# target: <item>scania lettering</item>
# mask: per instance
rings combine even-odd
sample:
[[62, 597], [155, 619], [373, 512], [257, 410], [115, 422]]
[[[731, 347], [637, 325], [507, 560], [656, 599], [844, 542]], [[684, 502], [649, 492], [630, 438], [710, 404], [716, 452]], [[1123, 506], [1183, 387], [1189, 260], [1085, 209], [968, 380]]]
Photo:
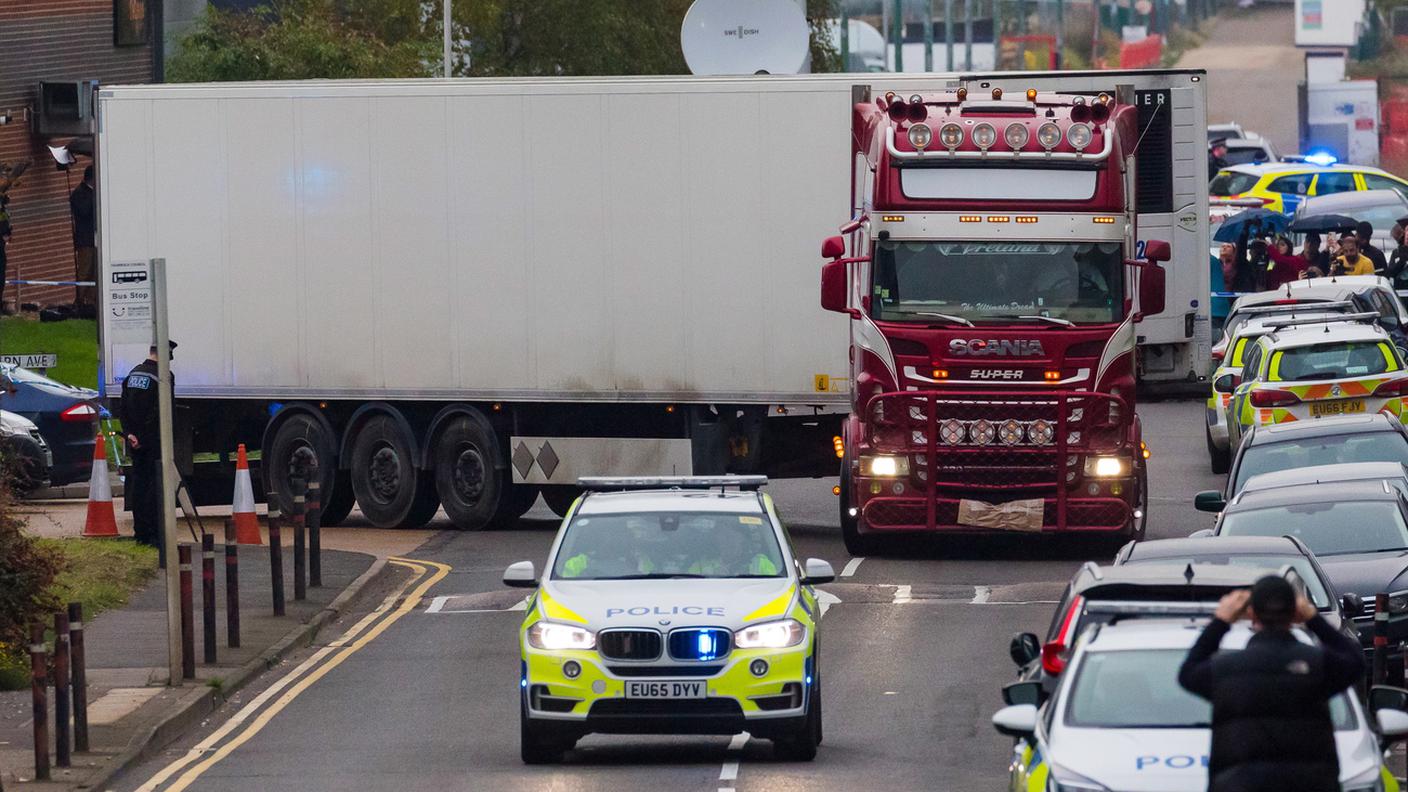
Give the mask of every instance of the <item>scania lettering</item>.
[[[853, 202], [851, 219], [823, 245], [822, 305], [851, 318], [851, 406], [842, 439], [840, 515], [848, 549], [856, 555], [873, 552], [884, 537], [902, 533], [1062, 532], [1105, 535], [1118, 540], [1142, 536], [1147, 512], [1147, 473], [1139, 419], [1135, 412], [1136, 340], [1146, 319], [1165, 311], [1167, 240], [1147, 240], [1137, 261], [1142, 184], [1158, 185], [1174, 174], [1139, 174], [1137, 149], [1150, 124], [1136, 108], [1136, 92], [1116, 76], [1092, 90], [1068, 93], [994, 86], [989, 81], [959, 80], [938, 92], [858, 91], [852, 122]], [[1009, 366], [990, 370], [963, 365], [974, 358], [1001, 358]], [[1192, 161], [1165, 166], [1193, 170]]]

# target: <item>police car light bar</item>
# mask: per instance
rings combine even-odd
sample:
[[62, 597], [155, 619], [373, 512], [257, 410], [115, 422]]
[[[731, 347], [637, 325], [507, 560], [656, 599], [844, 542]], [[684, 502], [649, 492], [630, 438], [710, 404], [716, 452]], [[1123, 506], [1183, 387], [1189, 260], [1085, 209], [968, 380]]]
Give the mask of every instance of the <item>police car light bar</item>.
[[731, 488], [754, 491], [767, 484], [768, 478], [762, 475], [724, 475], [720, 476], [663, 476], [641, 477], [582, 477], [577, 480], [577, 485], [586, 490], [599, 492], [608, 491], [664, 489], [696, 489]]
[[1277, 329], [1294, 326], [1339, 323], [1348, 323], [1378, 320], [1381, 316], [1376, 312], [1363, 312], [1359, 313], [1344, 314], [1315, 318], [1297, 318], [1288, 316], [1284, 318], [1269, 319], [1262, 322], [1264, 326]]
[[1237, 310], [1238, 315], [1253, 315], [1283, 313], [1292, 313], [1297, 311], [1316, 312], [1324, 312], [1347, 308], [1351, 309], [1355, 307], [1353, 302], [1347, 301], [1319, 302], [1312, 301], [1283, 303], [1271, 305], [1255, 306]]

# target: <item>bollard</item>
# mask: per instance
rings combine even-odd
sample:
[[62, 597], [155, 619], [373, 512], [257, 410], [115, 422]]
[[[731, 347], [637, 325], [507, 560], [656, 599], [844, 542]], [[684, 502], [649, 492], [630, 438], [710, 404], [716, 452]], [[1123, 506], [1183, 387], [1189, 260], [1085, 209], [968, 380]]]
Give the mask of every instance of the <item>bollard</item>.
[[216, 640], [216, 605], [214, 547], [214, 535], [206, 533], [201, 536], [202, 564], [203, 645], [203, 663], [212, 664], [217, 663]]
[[238, 570], [238, 544], [236, 540], [236, 531], [233, 520], [227, 520], [225, 526], [225, 559], [227, 627], [227, 645], [231, 648], [240, 648], [239, 593]]
[[30, 647], [32, 670], [32, 715], [34, 734], [35, 780], [50, 780], [50, 771], [48, 744], [48, 736], [47, 680], [46, 676], [47, 654], [44, 639], [44, 626], [41, 624], [31, 625], [31, 640]]
[[[272, 587], [273, 607], [273, 615], [282, 617], [285, 613], [285, 597], [282, 561], [281, 528], [281, 514], [278, 508], [271, 505], [268, 509], [270, 561], [270, 571]], [[268, 502], [272, 504], [276, 502], [278, 496], [271, 491], [268, 495]]]
[[70, 725], [71, 719], [69, 677], [69, 639], [68, 616], [66, 611], [54, 614], [55, 643], [53, 657], [53, 665], [55, 700], [54, 709], [55, 765], [61, 768], [71, 767], [71, 738]]
[[184, 679], [195, 679], [195, 662], [193, 624], [193, 592], [191, 562], [192, 548], [191, 544], [181, 543], [178, 547], [178, 553], [180, 596], [180, 621], [182, 649], [182, 674]]
[[1375, 606], [1373, 626], [1373, 647], [1372, 684], [1376, 685], [1383, 684], [1386, 679], [1388, 646], [1389, 595], [1385, 593], [1378, 593], [1375, 598]]
[[320, 483], [316, 478], [308, 482], [308, 492], [305, 521], [307, 526], [308, 536], [308, 584], [313, 587], [321, 587], [321, 548], [320, 537], [321, 503]]
[[293, 495], [293, 557], [294, 597], [296, 601], [306, 599], [306, 545], [305, 520], [305, 501], [306, 485], [303, 479], [294, 478], [292, 482], [294, 490]]
[[73, 713], [74, 749], [79, 752], [89, 752], [86, 687], [86, 665], [83, 634], [82, 603], [69, 603], [68, 608], [70, 644], [70, 659], [71, 693]]

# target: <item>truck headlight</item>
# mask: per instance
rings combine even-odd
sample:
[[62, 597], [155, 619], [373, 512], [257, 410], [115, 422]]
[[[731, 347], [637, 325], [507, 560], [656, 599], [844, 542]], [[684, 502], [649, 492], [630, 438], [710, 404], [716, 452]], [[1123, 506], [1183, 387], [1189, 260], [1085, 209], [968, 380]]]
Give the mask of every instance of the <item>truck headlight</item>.
[[805, 637], [805, 627], [794, 618], [754, 625], [738, 630], [734, 635], [735, 647], [742, 649], [780, 649], [799, 645]]
[[909, 476], [909, 459], [905, 456], [881, 455], [862, 456], [860, 460], [861, 466], [862, 476], [887, 478]]
[[1084, 473], [1087, 477], [1103, 478], [1116, 478], [1129, 476], [1132, 466], [1131, 461], [1128, 457], [1118, 456], [1093, 456], [1085, 458]]
[[529, 627], [526, 632], [528, 644], [534, 648], [548, 650], [589, 650], [595, 648], [596, 642], [594, 633], [582, 628], [564, 624], [543, 621], [539, 621]]

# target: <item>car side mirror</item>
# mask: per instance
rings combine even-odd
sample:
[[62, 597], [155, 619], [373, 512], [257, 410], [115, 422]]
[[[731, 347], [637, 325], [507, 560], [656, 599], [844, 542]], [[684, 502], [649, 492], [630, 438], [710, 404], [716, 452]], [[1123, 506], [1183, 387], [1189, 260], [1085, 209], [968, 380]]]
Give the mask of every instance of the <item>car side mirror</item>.
[[832, 582], [836, 579], [833, 567], [825, 560], [814, 558], [809, 558], [804, 562], [801, 583], [805, 585], [818, 585]]
[[1341, 607], [1346, 617], [1353, 618], [1363, 615], [1365, 606], [1364, 602], [1361, 596], [1352, 592], [1342, 595], [1341, 600]]
[[1014, 663], [1019, 667], [1023, 667], [1039, 657], [1041, 652], [1040, 641], [1034, 633], [1024, 632], [1013, 636], [1009, 645], [1009, 654]]
[[1194, 501], [1194, 505], [1197, 510], [1201, 511], [1217, 513], [1222, 511], [1226, 506], [1225, 498], [1221, 492], [1213, 490], [1198, 492], [1195, 496]]
[[1369, 710], [1376, 713], [1382, 710], [1408, 711], [1408, 690], [1394, 686], [1384, 685], [1375, 685], [1370, 688], [1368, 699]]
[[1020, 738], [1031, 737], [1035, 732], [1038, 714], [1037, 706], [1031, 704], [1020, 704], [1006, 707], [1000, 710], [992, 716], [992, 724], [998, 732], [1009, 737]]
[[1216, 379], [1213, 384], [1213, 389], [1221, 393], [1229, 393], [1237, 386], [1239, 378], [1236, 374], [1226, 374]]
[[534, 564], [530, 561], [522, 561], [511, 564], [505, 571], [502, 579], [505, 586], [520, 588], [533, 588], [538, 586], [538, 581]]
[[1030, 704], [1036, 706], [1040, 705], [1045, 697], [1045, 693], [1042, 682], [1038, 680], [1021, 680], [1008, 683], [1002, 688], [1002, 696], [1005, 704], [1012, 705]]
[[845, 255], [845, 239], [841, 236], [832, 236], [825, 239], [822, 244], [821, 251], [821, 256], [826, 259], [838, 259]]
[[1385, 709], [1375, 713], [1375, 718], [1382, 741], [1388, 743], [1399, 741], [1408, 737], [1408, 712]]
[[860, 312], [848, 305], [849, 277], [848, 262], [841, 260], [834, 260], [823, 264], [821, 283], [821, 307], [825, 310], [849, 314], [853, 317], [858, 317]]

